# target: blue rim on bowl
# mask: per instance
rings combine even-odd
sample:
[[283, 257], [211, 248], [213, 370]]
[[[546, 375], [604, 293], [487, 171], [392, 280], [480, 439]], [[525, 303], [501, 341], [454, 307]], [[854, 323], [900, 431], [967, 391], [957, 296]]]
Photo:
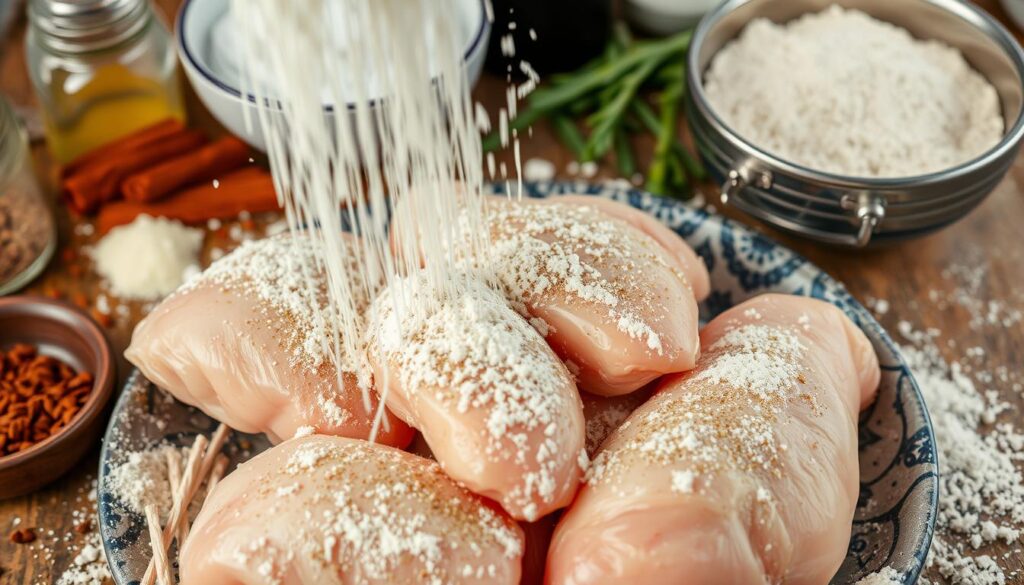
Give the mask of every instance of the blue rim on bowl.
[[[922, 395], [897, 346], [870, 313], [847, 292], [843, 285], [796, 253], [745, 226], [709, 212], [638, 190], [579, 182], [524, 183], [525, 194], [535, 198], [573, 193], [609, 197], [653, 215], [682, 237], [703, 258], [711, 274], [712, 294], [700, 305], [704, 320], [747, 298], [766, 292], [780, 292], [825, 299], [841, 308], [869, 336], [883, 369], [877, 401], [860, 415], [859, 440], [860, 490], [846, 557], [832, 583], [847, 585], [887, 566], [899, 572], [905, 585], [917, 581], [930, 547], [938, 505], [938, 464], [931, 424]], [[165, 441], [184, 445], [196, 432], [211, 433], [217, 423], [197, 410], [168, 398], [136, 371], [131, 377], [111, 419], [100, 461], [99, 521], [105, 551], [117, 585], [128, 585], [144, 571], [149, 548], [144, 519], [128, 511], [105, 486], [111, 467], [126, 456], [126, 451], [150, 447]], [[263, 438], [249, 437], [254, 453], [268, 445]], [[492, 185], [494, 192], [504, 192], [505, 185]], [[234, 456], [234, 464], [246, 458]]]
[[[175, 36], [181, 57], [205, 79], [223, 91], [238, 99], [242, 98], [241, 90], [225, 82], [206, 66], [204, 62], [196, 57], [196, 50], [187, 43], [185, 32], [185, 24], [188, 12], [196, 0], [183, 0], [175, 21]], [[486, 6], [489, 0], [479, 0], [481, 18], [473, 37], [463, 56], [464, 62], [468, 62], [477, 51], [485, 50], [491, 24]], [[256, 97], [250, 93], [246, 93], [246, 100], [251, 103], [256, 104]], [[334, 112], [334, 104], [324, 104], [324, 111]], [[348, 103], [347, 108], [352, 111], [355, 107], [354, 103]], [[371, 99], [369, 103], [373, 104], [376, 100]]]

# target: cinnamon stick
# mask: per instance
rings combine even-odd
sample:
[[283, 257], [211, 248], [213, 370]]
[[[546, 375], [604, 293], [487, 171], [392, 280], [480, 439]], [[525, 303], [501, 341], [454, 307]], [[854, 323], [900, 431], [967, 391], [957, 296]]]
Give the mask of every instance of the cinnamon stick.
[[61, 169], [61, 177], [65, 178], [94, 163], [112, 158], [121, 153], [133, 151], [169, 137], [184, 130], [183, 122], [175, 118], [167, 118], [116, 139], [77, 157]]
[[245, 211], [255, 213], [278, 210], [279, 206], [271, 175], [260, 168], [249, 166], [222, 177], [215, 183], [204, 183], [153, 203], [142, 203], [126, 201], [117, 201], [104, 206], [99, 213], [96, 226], [103, 235], [113, 228], [130, 223], [140, 215], [146, 214], [155, 217], [162, 216], [189, 224], [201, 224], [210, 219], [230, 219]]
[[92, 213], [104, 202], [114, 199], [118, 194], [121, 181], [127, 176], [134, 172], [189, 151], [203, 144], [206, 140], [201, 132], [194, 130], [181, 130], [162, 139], [133, 150], [118, 151], [114, 155], [86, 166], [65, 179], [63, 186], [65, 197], [73, 209], [79, 213]]
[[139, 171], [124, 179], [121, 185], [121, 192], [126, 200], [140, 202], [151, 202], [188, 185], [216, 178], [245, 164], [250, 159], [250, 151], [247, 145], [236, 137], [229, 136], [208, 144], [197, 150]]

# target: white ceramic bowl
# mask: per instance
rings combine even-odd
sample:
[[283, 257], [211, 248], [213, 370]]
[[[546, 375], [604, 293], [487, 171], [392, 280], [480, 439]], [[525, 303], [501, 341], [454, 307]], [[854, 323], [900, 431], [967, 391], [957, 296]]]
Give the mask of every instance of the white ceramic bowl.
[[[257, 125], [250, 129], [245, 128], [246, 108], [252, 120], [256, 119], [255, 98], [250, 94], [243, 97], [236, 80], [226, 73], [222, 64], [225, 60], [218, 52], [224, 44], [216, 42], [215, 25], [228, 14], [230, 0], [184, 0], [178, 13], [175, 29], [175, 39], [180, 60], [187, 76], [199, 98], [216, 119], [230, 131], [260, 151], [265, 151], [265, 142]], [[483, 68], [491, 27], [486, 15], [484, 0], [455, 0], [467, 23], [474, 23], [464, 55], [470, 86], [475, 85]], [[325, 105], [325, 115], [328, 124], [334, 113], [333, 108]]]
[[710, 10], [720, 4], [722, 0], [625, 0], [622, 5], [624, 15], [631, 25], [646, 32], [661, 36], [671, 35], [692, 27]]

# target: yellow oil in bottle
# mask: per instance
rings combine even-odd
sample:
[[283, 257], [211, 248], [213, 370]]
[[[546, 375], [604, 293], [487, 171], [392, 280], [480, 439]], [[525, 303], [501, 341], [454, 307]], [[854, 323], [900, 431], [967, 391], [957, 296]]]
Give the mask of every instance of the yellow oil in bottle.
[[62, 71], [54, 71], [52, 82], [52, 106], [45, 117], [45, 129], [51, 152], [59, 163], [64, 164], [85, 153], [138, 129], [170, 117], [184, 120], [185, 114], [177, 82], [177, 75], [173, 75], [163, 83], [151, 78], [139, 76], [123, 65], [112, 63], [95, 69], [84, 83], [78, 82], [78, 76]]

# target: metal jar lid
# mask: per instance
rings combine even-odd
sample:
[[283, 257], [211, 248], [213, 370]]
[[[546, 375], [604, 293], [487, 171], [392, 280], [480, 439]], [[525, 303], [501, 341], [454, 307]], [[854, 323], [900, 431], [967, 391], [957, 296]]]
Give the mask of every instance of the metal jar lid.
[[[1015, 159], [1024, 133], [1024, 52], [1011, 34], [986, 13], [961, 0], [798, 0], [728, 0], [704, 17], [694, 34], [688, 54], [686, 111], [691, 132], [711, 175], [722, 183], [722, 202], [792, 234], [831, 244], [855, 247], [910, 238], [937, 230], [962, 218], [997, 186]], [[808, 12], [823, 10], [833, 3], [859, 10], [902, 27], [918, 38], [937, 39], [961, 51], [970, 64], [995, 86], [1001, 104], [1005, 129], [1003, 140], [980, 157], [939, 172], [903, 178], [860, 178], [825, 173], [783, 160], [749, 142], [725, 124], [709, 104], [703, 90], [703, 75], [715, 53], [741, 31], [746, 24], [759, 16], [781, 23]]]
[[55, 52], [75, 54], [101, 50], [113, 47], [135, 36], [145, 29], [152, 14], [147, 0], [30, 0], [28, 10], [30, 23], [38, 33], [39, 42], [45, 47]]

